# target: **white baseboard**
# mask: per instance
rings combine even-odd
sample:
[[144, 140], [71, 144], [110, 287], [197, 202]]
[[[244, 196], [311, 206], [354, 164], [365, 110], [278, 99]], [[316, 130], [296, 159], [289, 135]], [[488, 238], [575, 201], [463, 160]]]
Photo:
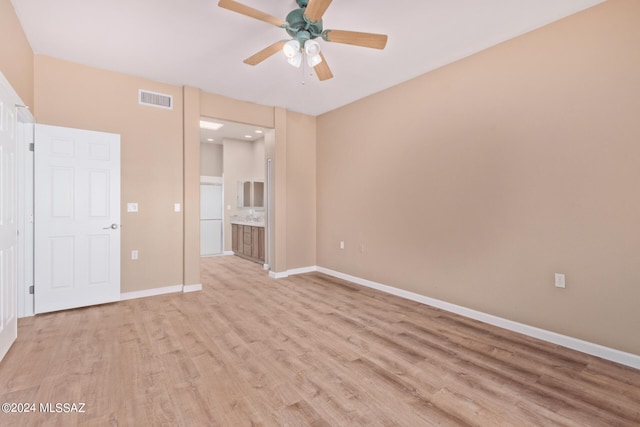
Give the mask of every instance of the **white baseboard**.
[[184, 285], [183, 288], [182, 292], [185, 293], [193, 292], [197, 291], [201, 291], [203, 288], [202, 284], [193, 284], [189, 285]]
[[202, 284], [193, 284], [189, 285], [175, 285], [138, 291], [129, 292], [125, 293], [121, 293], [120, 300], [122, 301], [127, 300], [147, 297], [160, 295], [172, 293], [186, 293], [198, 291], [202, 291]]
[[236, 254], [232, 251], [224, 251], [222, 254], [222, 255], [227, 256], [235, 255]]
[[447, 311], [509, 330], [598, 357], [638, 369], [640, 369], [640, 355], [632, 354], [560, 334], [495, 316], [464, 307], [411, 292], [321, 267], [315, 267], [312, 271], [316, 271], [364, 286]]
[[274, 272], [270, 271], [269, 276], [276, 279], [290, 277], [288, 276], [301, 274], [318, 271], [318, 266], [310, 266], [308, 267], [304, 267], [292, 269], [288, 270], [284, 272]]
[[288, 271], [282, 272], [277, 272], [269, 271], [269, 276], [272, 278], [277, 279], [286, 278], [289, 276]]
[[293, 269], [287, 271], [288, 275], [294, 275], [303, 274], [311, 272], [315, 272], [319, 270], [317, 266], [311, 266], [309, 267], [305, 267]]
[[183, 292], [183, 285], [175, 285], [158, 288], [154, 288], [145, 290], [121, 293], [120, 298], [121, 301], [146, 297], [153, 296], [161, 295], [171, 293]]

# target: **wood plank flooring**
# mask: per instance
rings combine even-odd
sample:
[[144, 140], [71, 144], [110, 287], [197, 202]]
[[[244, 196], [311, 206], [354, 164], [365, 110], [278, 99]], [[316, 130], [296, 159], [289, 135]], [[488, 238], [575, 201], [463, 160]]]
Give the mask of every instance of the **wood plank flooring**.
[[259, 265], [234, 257], [203, 259], [203, 292], [171, 294], [20, 319], [18, 339], [0, 366], [0, 403], [85, 403], [84, 413], [0, 413], [0, 426], [434, 426], [640, 426], [640, 371], [636, 370], [316, 273], [271, 280]]

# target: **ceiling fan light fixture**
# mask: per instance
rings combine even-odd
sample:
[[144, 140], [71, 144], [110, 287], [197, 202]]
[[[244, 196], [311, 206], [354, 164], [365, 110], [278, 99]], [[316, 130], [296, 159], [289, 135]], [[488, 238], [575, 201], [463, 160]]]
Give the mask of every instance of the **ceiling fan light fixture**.
[[294, 57], [288, 58], [287, 59], [288, 63], [293, 66], [297, 68], [298, 68], [301, 66], [302, 60], [302, 54], [301, 52], [297, 52], [297, 53]]
[[283, 47], [283, 52], [285, 56], [289, 59], [294, 58], [300, 53], [301, 46], [299, 41], [294, 39], [294, 40], [287, 41]]
[[317, 41], [311, 40], [307, 40], [304, 45], [304, 49], [307, 60], [308, 65], [313, 68], [317, 65], [322, 62], [322, 58], [320, 55], [320, 46]]
[[332, 0], [295, 0], [299, 7], [289, 12], [284, 20], [234, 0], [219, 0], [218, 5], [223, 8], [270, 24], [283, 29], [292, 39], [288, 41], [281, 40], [272, 44], [246, 59], [243, 62], [249, 65], [256, 65], [282, 50], [289, 63], [296, 67], [300, 67], [304, 55], [309, 66], [313, 68], [320, 81], [328, 80], [333, 77], [326, 60], [320, 50], [320, 46], [312, 39], [321, 38], [325, 41], [378, 49], [384, 49], [387, 42], [387, 35], [352, 31], [324, 29], [323, 17]]
[[320, 51], [320, 47], [319, 43], [313, 40], [309, 40], [304, 43], [304, 48], [306, 55], [311, 56], [319, 56]]
[[319, 55], [309, 56], [307, 54], [307, 62], [308, 66], [312, 68], [321, 63], [322, 61], [322, 57], [318, 54]]
[[302, 58], [301, 45], [299, 41], [294, 39], [285, 43], [283, 47], [283, 52], [287, 59], [290, 64], [295, 67], [299, 68], [302, 62]]

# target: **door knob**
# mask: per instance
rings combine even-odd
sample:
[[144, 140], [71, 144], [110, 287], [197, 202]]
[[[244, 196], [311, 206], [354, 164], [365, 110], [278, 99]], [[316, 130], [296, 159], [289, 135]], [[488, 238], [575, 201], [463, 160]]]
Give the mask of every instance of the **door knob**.
[[114, 223], [115, 224], [112, 224], [108, 227], [107, 227], [102, 228], [106, 230], [109, 229], [114, 229], [114, 230], [118, 228], [118, 225]]

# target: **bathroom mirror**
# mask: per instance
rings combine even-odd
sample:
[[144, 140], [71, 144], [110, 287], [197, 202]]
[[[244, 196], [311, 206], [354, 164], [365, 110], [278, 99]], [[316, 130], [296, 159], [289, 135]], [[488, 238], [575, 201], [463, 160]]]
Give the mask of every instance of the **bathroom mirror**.
[[242, 181], [238, 181], [237, 192], [237, 202], [238, 208], [254, 208], [259, 210], [264, 209], [264, 180], [255, 180], [251, 181], [247, 180]]
[[252, 206], [255, 208], [264, 208], [264, 182], [256, 179], [253, 183], [252, 193], [253, 197], [252, 202]]

